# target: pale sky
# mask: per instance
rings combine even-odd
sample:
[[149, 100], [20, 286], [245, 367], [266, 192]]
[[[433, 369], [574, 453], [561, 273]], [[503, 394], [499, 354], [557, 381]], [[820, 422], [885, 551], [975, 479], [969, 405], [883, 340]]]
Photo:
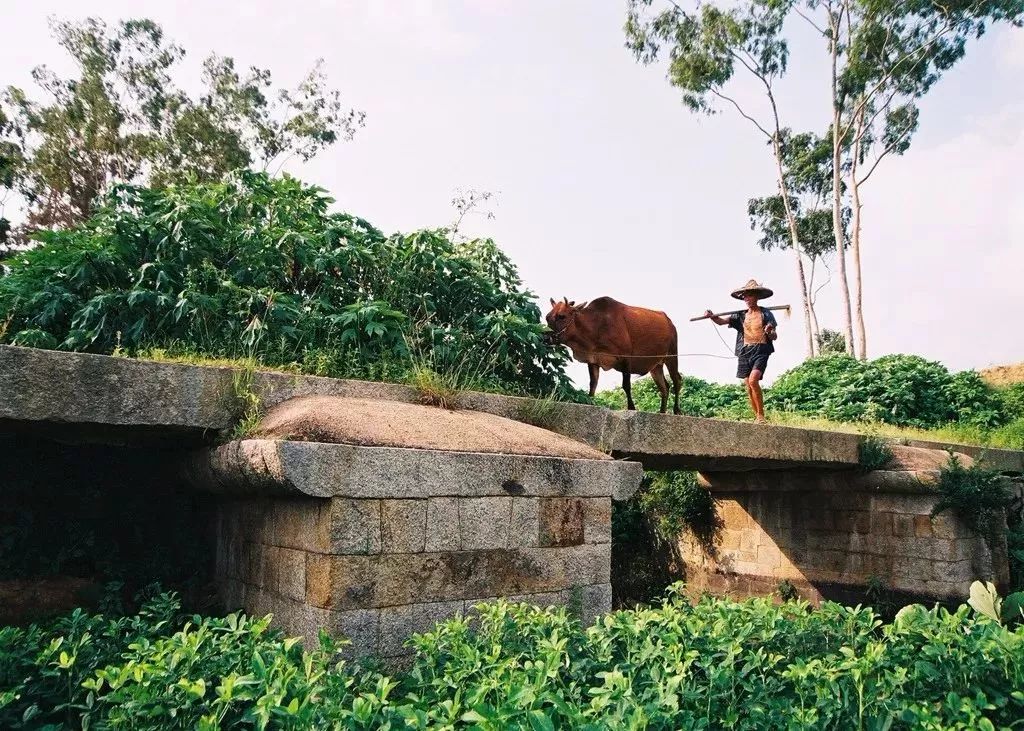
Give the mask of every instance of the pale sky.
[[[747, 199], [775, 192], [771, 154], [747, 122], [726, 111], [711, 119], [688, 113], [660, 69], [639, 66], [623, 46], [624, 1], [375, 0], [219, 3], [134, 0], [0, 0], [4, 43], [0, 45], [0, 86], [29, 84], [29, 68], [43, 62], [64, 71], [68, 61], [49, 35], [46, 17], [151, 18], [188, 51], [179, 81], [188, 88], [198, 79], [200, 62], [211, 51], [273, 70], [276, 85], [293, 86], [321, 56], [329, 79], [347, 103], [367, 113], [366, 126], [352, 142], [335, 145], [310, 163], [290, 165], [288, 172], [330, 190], [338, 208], [362, 216], [387, 232], [445, 225], [454, 218], [450, 201], [457, 187], [495, 191], [494, 220], [478, 217], [466, 223], [467, 233], [490, 236], [510, 255], [546, 312], [549, 297], [583, 300], [605, 296], [667, 312], [679, 329], [681, 353], [730, 354], [708, 323], [686, 322], [706, 309], [735, 309], [727, 293], [753, 276], [777, 291], [765, 304], [793, 304], [793, 319], [781, 321], [778, 352], [769, 365], [768, 381], [803, 358], [798, 288], [790, 252], [760, 253], [745, 213]], [[1000, 28], [971, 44], [967, 57], [923, 100], [920, 129], [907, 155], [885, 161], [865, 189], [863, 248], [869, 355], [917, 353], [958, 370], [1024, 360], [1024, 345], [1014, 313], [1024, 281], [1024, 31]], [[818, 40], [795, 28], [789, 75], [779, 90], [783, 123], [799, 129], [824, 129], [827, 109], [825, 57]], [[688, 356], [680, 361], [684, 373], [734, 383], [735, 361]], [[818, 317], [827, 328], [840, 329], [839, 289], [831, 284], [822, 294]], [[576, 363], [569, 370], [578, 383], [586, 383], [586, 366]], [[604, 373], [601, 387], [617, 385], [618, 374]]]

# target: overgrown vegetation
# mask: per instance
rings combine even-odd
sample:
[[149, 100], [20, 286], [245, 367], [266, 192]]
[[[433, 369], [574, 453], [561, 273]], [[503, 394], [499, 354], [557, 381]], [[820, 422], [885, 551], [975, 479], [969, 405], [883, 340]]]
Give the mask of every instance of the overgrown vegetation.
[[357, 216], [329, 212], [330, 199], [320, 190], [288, 178], [242, 171], [216, 183], [172, 185], [161, 189], [116, 186], [99, 210], [80, 227], [39, 233], [41, 245], [10, 260], [10, 274], [0, 278], [0, 322], [7, 323], [2, 342], [28, 346], [132, 355], [158, 351], [170, 356], [240, 359], [320, 375], [403, 381], [421, 380], [425, 365], [436, 374], [459, 375], [457, 386], [535, 395], [570, 394], [573, 390], [564, 372], [565, 352], [544, 345], [539, 311], [510, 261], [491, 240], [452, 242], [443, 229], [388, 237]]
[[873, 421], [901, 426], [929, 428], [956, 422], [990, 428], [1002, 425], [1011, 419], [995, 391], [986, 385], [975, 371], [968, 371], [952, 374], [942, 365], [914, 355], [892, 355], [865, 362], [843, 355], [834, 355], [809, 360], [779, 377], [769, 391], [766, 401], [775, 408], [840, 421]]
[[1013, 629], [964, 606], [955, 612], [914, 606], [903, 610], [891, 624], [882, 624], [870, 609], [825, 604], [815, 611], [801, 601], [777, 605], [767, 598], [737, 602], [708, 598], [691, 605], [677, 595], [653, 608], [614, 612], [585, 629], [564, 610], [501, 603], [479, 607], [476, 620], [453, 619], [412, 640], [416, 653], [407, 672], [392, 676], [336, 660], [330, 640], [308, 650], [268, 628], [266, 620], [233, 615], [224, 618], [182, 617], [174, 596], [164, 594], [149, 600], [135, 616], [116, 618], [75, 613], [51, 625], [0, 629], [0, 725], [4, 728], [130, 728], [134, 729], [321, 728], [633, 729], [762, 728], [778, 726], [781, 718], [798, 728], [1010, 728], [1024, 713], [1024, 627]]
[[[737, 385], [724, 385], [711, 383], [695, 377], [684, 376], [680, 399], [680, 407], [682, 414], [696, 417], [751, 418], [752, 412], [749, 407], [745, 389]], [[654, 382], [649, 378], [643, 378], [632, 384], [632, 393], [636, 409], [644, 411], [658, 411], [660, 407], [660, 395]], [[625, 393], [620, 388], [597, 392], [594, 403], [614, 409], [626, 409]]]
[[859, 461], [862, 470], [869, 471], [882, 469], [890, 463], [893, 457], [893, 450], [887, 441], [875, 435], [866, 435], [861, 441], [859, 447]]
[[938, 487], [941, 496], [931, 513], [936, 515], [950, 509], [954, 510], [959, 518], [973, 530], [984, 537], [991, 547], [994, 539], [1004, 532], [1003, 520], [1006, 508], [1010, 503], [1012, 497], [1005, 478], [998, 472], [986, 469], [980, 464], [964, 465], [957, 455], [951, 453], [947, 463], [940, 472]]
[[696, 472], [686, 471], [670, 471], [666, 472], [648, 472], [636, 497], [644, 511], [655, 518], [659, 533], [667, 540], [676, 540], [687, 530], [705, 547], [713, 546], [717, 533], [721, 528], [721, 521], [716, 509], [716, 502], [710, 491], [698, 484]]

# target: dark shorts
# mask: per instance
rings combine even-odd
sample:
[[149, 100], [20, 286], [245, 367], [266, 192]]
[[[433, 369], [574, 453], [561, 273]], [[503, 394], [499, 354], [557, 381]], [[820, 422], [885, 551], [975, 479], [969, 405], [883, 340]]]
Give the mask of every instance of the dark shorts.
[[766, 370], [769, 358], [771, 354], [768, 345], [745, 345], [742, 349], [738, 358], [737, 378], [747, 379], [752, 371], [757, 370], [763, 374]]

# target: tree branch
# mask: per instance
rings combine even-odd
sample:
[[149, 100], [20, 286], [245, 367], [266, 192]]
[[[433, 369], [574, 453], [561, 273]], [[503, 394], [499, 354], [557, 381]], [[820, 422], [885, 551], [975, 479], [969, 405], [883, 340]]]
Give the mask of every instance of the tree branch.
[[772, 135], [754, 118], [745, 112], [734, 99], [723, 94], [714, 89], [710, 89], [711, 93], [723, 100], [732, 104], [741, 116], [749, 121], [756, 126], [758, 130], [764, 134], [768, 140], [772, 140]]
[[828, 32], [816, 23], [808, 16], [799, 9], [798, 7], [794, 6], [794, 11], [803, 19], [813, 28], [823, 35], [824, 35]]
[[879, 164], [884, 157], [892, 152], [895, 148], [901, 142], [907, 137], [911, 130], [909, 128], [890, 143], [876, 159], [864, 177], [855, 181], [856, 185], [860, 186], [868, 180]]

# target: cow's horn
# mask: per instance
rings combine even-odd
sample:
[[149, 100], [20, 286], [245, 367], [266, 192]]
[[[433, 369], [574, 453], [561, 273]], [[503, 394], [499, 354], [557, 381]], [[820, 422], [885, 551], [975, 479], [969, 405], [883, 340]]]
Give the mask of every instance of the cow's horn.
[[585, 301], [575, 307], [577, 308], [575, 309], [581, 309], [585, 308], [589, 301]]
[[567, 298], [568, 297], [563, 297], [563, 301], [568, 305], [570, 304]]
[[549, 298], [551, 306], [555, 306], [556, 302], [553, 298]]

